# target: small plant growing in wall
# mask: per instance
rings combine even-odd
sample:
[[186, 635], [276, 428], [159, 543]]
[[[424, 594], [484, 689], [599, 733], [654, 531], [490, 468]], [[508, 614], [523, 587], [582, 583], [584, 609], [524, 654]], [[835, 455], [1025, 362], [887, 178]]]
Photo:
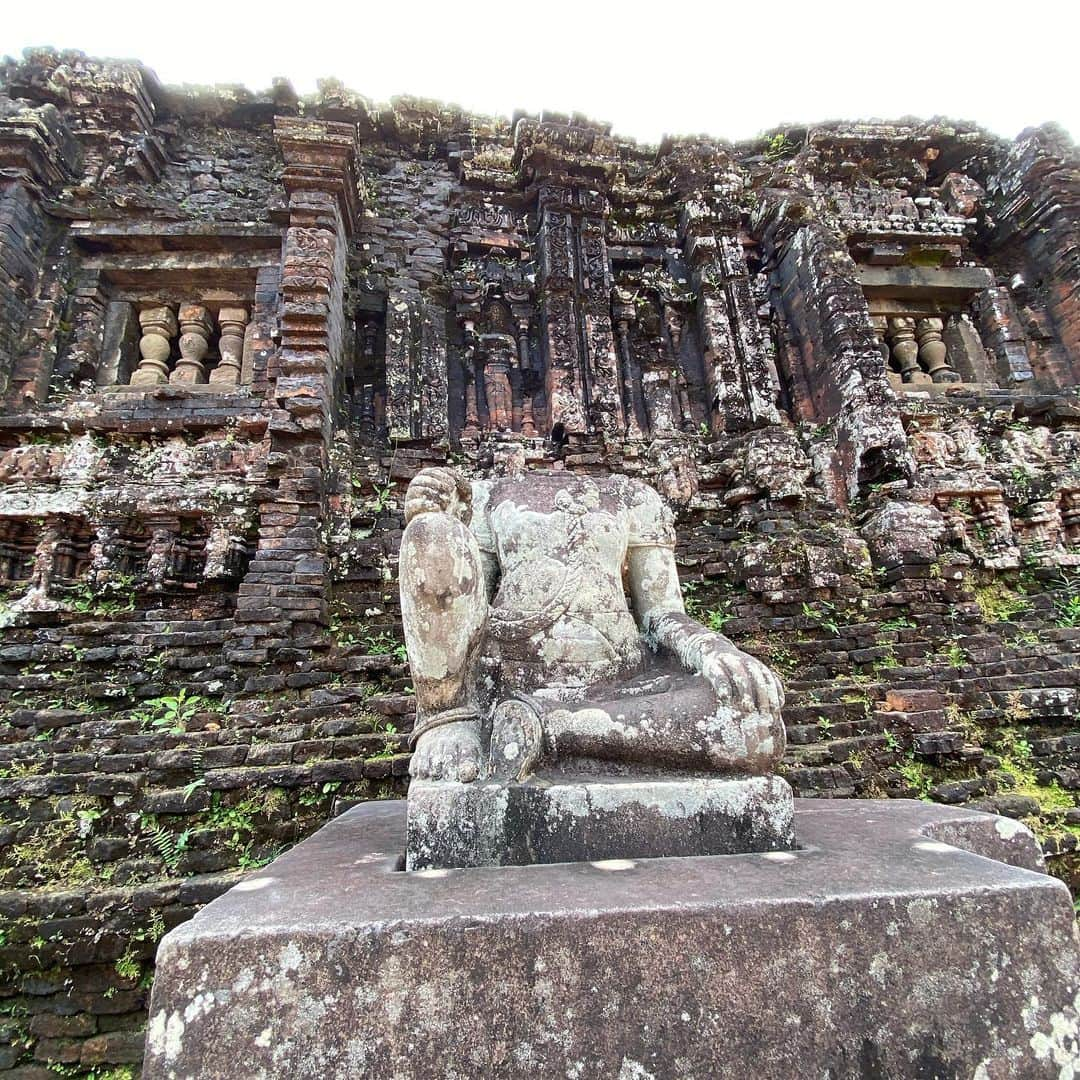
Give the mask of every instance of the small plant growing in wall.
[[932, 785], [932, 779], [923, 763], [916, 760], [913, 754], [909, 753], [908, 758], [900, 765], [899, 771], [905, 783], [916, 793], [917, 797], [925, 801], [930, 801], [929, 791]]
[[716, 607], [705, 612], [702, 621], [712, 631], [722, 633], [726, 624], [737, 616], [730, 610], [730, 602], [724, 601]]
[[132, 715], [146, 727], [157, 729], [166, 729], [173, 734], [181, 734], [185, 732], [187, 723], [197, 714], [204, 711], [219, 711], [222, 706], [199, 695], [189, 693], [182, 687], [176, 695], [167, 695], [147, 700], [142, 708]]
[[1080, 575], [1063, 571], [1054, 583], [1062, 592], [1055, 595], [1053, 601], [1057, 624], [1064, 628], [1071, 628], [1080, 626]]
[[776, 132], [768, 141], [765, 151], [765, 157], [767, 161], [773, 162], [792, 157], [797, 151], [797, 146], [788, 136], [787, 132]]
[[944, 651], [943, 655], [946, 661], [951, 667], [959, 669], [963, 667], [968, 661], [968, 656], [957, 640], [953, 640]]
[[840, 616], [835, 606], [827, 601], [819, 601], [813, 605], [802, 602], [802, 614], [809, 619], [820, 629], [828, 631], [834, 637], [839, 636], [840, 632], [838, 620]]
[[1030, 602], [1000, 582], [993, 583], [975, 589], [975, 600], [986, 623], [1010, 622], [1017, 616], [1030, 610]]
[[132, 575], [116, 574], [95, 582], [84, 580], [74, 586], [69, 595], [69, 605], [73, 611], [83, 614], [107, 617], [134, 611], [137, 580]]

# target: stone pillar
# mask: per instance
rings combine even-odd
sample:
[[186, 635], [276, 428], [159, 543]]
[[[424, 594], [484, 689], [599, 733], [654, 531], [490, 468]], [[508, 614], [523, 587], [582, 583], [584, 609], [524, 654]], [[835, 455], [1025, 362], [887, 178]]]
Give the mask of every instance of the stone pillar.
[[569, 194], [562, 189], [544, 189], [541, 195], [540, 226], [537, 241], [539, 265], [540, 323], [544, 351], [547, 359], [547, 395], [550, 429], [560, 428], [566, 432], [584, 432], [588, 430], [586, 393], [574, 296], [576, 260], [572, 217], [565, 207]]
[[773, 266], [774, 295], [784, 324], [782, 331], [793, 347], [784, 349], [785, 360], [796, 368], [790, 375], [792, 386], [804, 387], [809, 400], [795, 403], [799, 414], [817, 424], [829, 422], [834, 446], [830, 462], [819, 474], [831, 497], [842, 504], [870, 483], [913, 477], [915, 468], [901, 419], [896, 396], [888, 381], [885, 364], [855, 264], [840, 236], [819, 223], [802, 224], [801, 204], [786, 191], [783, 196], [770, 197], [762, 206], [763, 255]]
[[100, 522], [96, 525], [90, 551], [88, 579], [91, 583], [99, 586], [109, 579], [116, 571], [116, 560], [121, 522], [117, 520], [108, 519]]
[[231, 661], [261, 663], [280, 648], [312, 640], [327, 617], [327, 550], [320, 525], [326, 517], [326, 479], [333, 436], [335, 389], [344, 376], [345, 348], [344, 290], [348, 244], [360, 213], [355, 165], [357, 134], [355, 125], [308, 118], [277, 116], [274, 134], [285, 164], [282, 180], [288, 197], [288, 225], [285, 233], [281, 279], [281, 342], [272, 394], [281, 412], [270, 425], [269, 477], [274, 493], [259, 505], [259, 543], [239, 592]]
[[55, 518], [48, 518], [41, 532], [35, 550], [31, 575], [31, 590], [39, 591], [43, 597], [47, 597], [51, 586], [56, 560], [56, 551], [62, 537], [60, 521]]
[[1064, 533], [1065, 543], [1072, 547], [1080, 546], [1080, 490], [1062, 490], [1060, 500], [1060, 511]]
[[89, 381], [97, 382], [99, 366], [101, 362], [107, 300], [100, 271], [82, 271], [76, 275], [75, 288], [71, 301], [70, 318], [73, 327], [72, 340], [64, 359], [63, 370], [57, 373], [74, 386]]
[[970, 501], [981, 535], [980, 542], [983, 552], [982, 561], [985, 566], [994, 569], [1011, 569], [1019, 566], [1020, 558], [1008, 509], [1000, 491], [983, 491], [974, 495]]
[[617, 351], [619, 360], [621, 393], [625, 435], [629, 438], [637, 439], [644, 436], [638, 417], [639, 409], [644, 412], [643, 390], [636, 374], [630, 339], [630, 328], [637, 319], [632, 294], [616, 288], [613, 294], [613, 309], [615, 317]]
[[[1076, 257], [1080, 246], [1080, 194], [1076, 180], [1076, 150], [1073, 142], [1062, 128], [1050, 124], [1025, 131], [1013, 144], [999, 173], [991, 179], [987, 189], [996, 193], [991, 213], [996, 223], [994, 245], [1011, 255], [1020, 253], [1031, 270], [1024, 276], [1042, 282], [1053, 327], [1062, 348], [1040, 360], [1039, 379], [1062, 388], [1080, 384], [1080, 266]], [[1014, 382], [1034, 377], [1029, 365], [1026, 370], [1018, 348], [1011, 351], [1016, 363]], [[1002, 350], [994, 349], [1001, 360]]]
[[601, 431], [610, 438], [623, 437], [626, 427], [623, 409], [618, 361], [616, 355], [609, 301], [612, 277], [604, 235], [607, 200], [597, 192], [578, 190], [578, 201], [584, 212], [579, 227], [580, 306], [588, 388], [590, 426]]
[[463, 322], [464, 346], [462, 361], [465, 402], [465, 416], [463, 428], [463, 435], [476, 436], [480, 430], [476, 374], [477, 337], [474, 323], [470, 318]]
[[209, 377], [209, 383], [227, 386], [238, 385], [241, 380], [241, 371], [248, 312], [242, 308], [221, 308], [218, 317], [220, 332], [219, 347], [220, 361]]
[[520, 432], [527, 437], [534, 437], [536, 433], [532, 391], [534, 374], [530, 346], [529, 335], [530, 317], [520, 313], [517, 317], [517, 329], [518, 361], [521, 389], [521, 406]]
[[1003, 286], [996, 286], [979, 292], [976, 303], [980, 334], [994, 360], [998, 380], [1006, 387], [1015, 386], [1032, 381], [1034, 377], [1022, 324], [1008, 289]]
[[254, 393], [264, 394], [278, 373], [278, 315], [280, 306], [281, 266], [260, 267], [257, 275], [255, 296], [249, 324], [245, 336], [244, 361], [241, 378], [241, 382], [246, 385], [250, 384]]
[[715, 426], [731, 432], [779, 422], [780, 416], [775, 403], [777, 392], [763, 340], [745, 258], [737, 235], [726, 235], [738, 227], [738, 216], [711, 210], [702, 200], [690, 200], [685, 204], [679, 221], [686, 257], [693, 271], [698, 298], [698, 324], [705, 355], [707, 381]]
[[448, 430], [448, 377], [445, 332], [446, 308], [435, 296], [419, 294], [414, 288], [391, 292], [388, 298], [386, 333], [387, 422], [390, 436], [397, 439], [428, 438], [438, 442], [445, 438]]
[[171, 352], [171, 339], [178, 333], [177, 319], [170, 307], [160, 306], [139, 311], [139, 320], [142, 331], [139, 347], [141, 359], [130, 380], [130, 385], [154, 385], [169, 382], [169, 368], [168, 363]]
[[0, 394], [19, 404], [46, 399], [56, 352], [54, 346], [64, 294], [57, 283], [43, 293], [42, 263], [50, 221], [43, 205], [62, 185], [74, 179], [80, 172], [81, 151], [52, 103], [33, 108], [26, 102], [0, 116], [0, 312]]
[[132, 362], [137, 351], [140, 334], [138, 314], [133, 304], [125, 301], [115, 301], [108, 304], [105, 313], [100, 359], [96, 374], [96, 382], [99, 387], [126, 384], [130, 379]]
[[150, 539], [148, 549], [147, 573], [148, 585], [152, 591], [161, 591], [164, 587], [171, 570], [174, 543], [179, 530], [179, 521], [170, 516], [147, 519], [146, 525], [150, 533]]
[[1056, 500], [1044, 499], [1034, 501], [1027, 506], [1025, 515], [1017, 521], [1017, 527], [1020, 546], [1026, 558], [1048, 565], [1056, 565], [1065, 552], [1063, 543], [1065, 536], [1064, 522]]
[[209, 341], [212, 331], [212, 321], [205, 307], [199, 304], [188, 304], [180, 306], [178, 322], [181, 333], [179, 340], [180, 357], [169, 377], [169, 382], [176, 384], [201, 384], [207, 381], [206, 368], [203, 362], [209, 348]]

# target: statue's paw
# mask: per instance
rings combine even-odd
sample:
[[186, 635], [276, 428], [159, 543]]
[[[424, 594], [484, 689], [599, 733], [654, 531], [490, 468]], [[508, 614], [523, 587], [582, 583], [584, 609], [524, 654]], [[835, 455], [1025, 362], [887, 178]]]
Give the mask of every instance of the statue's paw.
[[414, 779], [441, 780], [470, 783], [479, 777], [483, 757], [481, 743], [475, 723], [470, 721], [438, 727], [422, 736], [418, 741], [410, 762], [410, 774]]
[[783, 685], [776, 673], [763, 663], [747, 653], [732, 647], [717, 650], [707, 658], [702, 672], [712, 685], [721, 704], [731, 706], [737, 709], [750, 709], [758, 713], [778, 718], [784, 701]]
[[778, 676], [761, 661], [732, 646], [708, 656], [703, 672], [713, 686], [720, 707], [730, 710], [731, 719], [715, 749], [716, 762], [727, 767], [741, 767], [757, 773], [770, 772], [782, 758], [786, 745], [786, 734], [781, 712], [784, 699], [783, 687]]

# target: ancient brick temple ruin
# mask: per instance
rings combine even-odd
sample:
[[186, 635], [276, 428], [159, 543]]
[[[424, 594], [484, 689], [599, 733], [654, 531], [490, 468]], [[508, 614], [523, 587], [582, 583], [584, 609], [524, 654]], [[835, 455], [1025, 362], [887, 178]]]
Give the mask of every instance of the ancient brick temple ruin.
[[498, 470], [509, 443], [524, 447], [530, 469], [631, 474], [657, 487], [677, 513], [680, 569], [690, 610], [784, 675], [789, 748], [782, 772], [800, 796], [916, 797], [995, 810], [1033, 826], [1052, 872], [1078, 884], [1080, 732], [1075, 726], [1080, 616], [1080, 166], [1075, 146], [1054, 126], [1026, 131], [1013, 143], [952, 121], [833, 124], [777, 131], [739, 145], [696, 136], [640, 146], [581, 116], [481, 117], [415, 98], [377, 106], [330, 81], [303, 100], [283, 81], [270, 91], [170, 89], [139, 65], [40, 50], [2, 64], [0, 108], [0, 1076], [135, 1075], [156, 939], [237, 880], [354, 802], [404, 794], [413, 708], [396, 598], [403, 487], [422, 466], [449, 463], [473, 477]]

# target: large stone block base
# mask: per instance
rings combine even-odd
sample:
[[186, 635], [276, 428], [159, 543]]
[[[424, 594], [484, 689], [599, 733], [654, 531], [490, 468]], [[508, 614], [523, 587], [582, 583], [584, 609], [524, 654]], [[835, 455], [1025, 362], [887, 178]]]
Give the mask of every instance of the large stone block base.
[[534, 777], [523, 783], [481, 782], [468, 784], [416, 781], [409, 788], [407, 850], [407, 869], [509, 865], [670, 856], [714, 855], [789, 849], [794, 846], [792, 791], [786, 780], [773, 776], [738, 778], [607, 778], [562, 776], [546, 778]]
[[1069, 1076], [1077, 1061], [1078, 953], [1071, 902], [1064, 884], [1032, 871], [1038, 851], [1028, 831], [1010, 820], [917, 802], [796, 802], [797, 851], [760, 854], [400, 872], [405, 803], [372, 803], [355, 808], [169, 933], [159, 948], [143, 1077], [342, 1078], [523, 1077], [633, 1080], [732, 1077], [927, 1077], [990, 1080]]

